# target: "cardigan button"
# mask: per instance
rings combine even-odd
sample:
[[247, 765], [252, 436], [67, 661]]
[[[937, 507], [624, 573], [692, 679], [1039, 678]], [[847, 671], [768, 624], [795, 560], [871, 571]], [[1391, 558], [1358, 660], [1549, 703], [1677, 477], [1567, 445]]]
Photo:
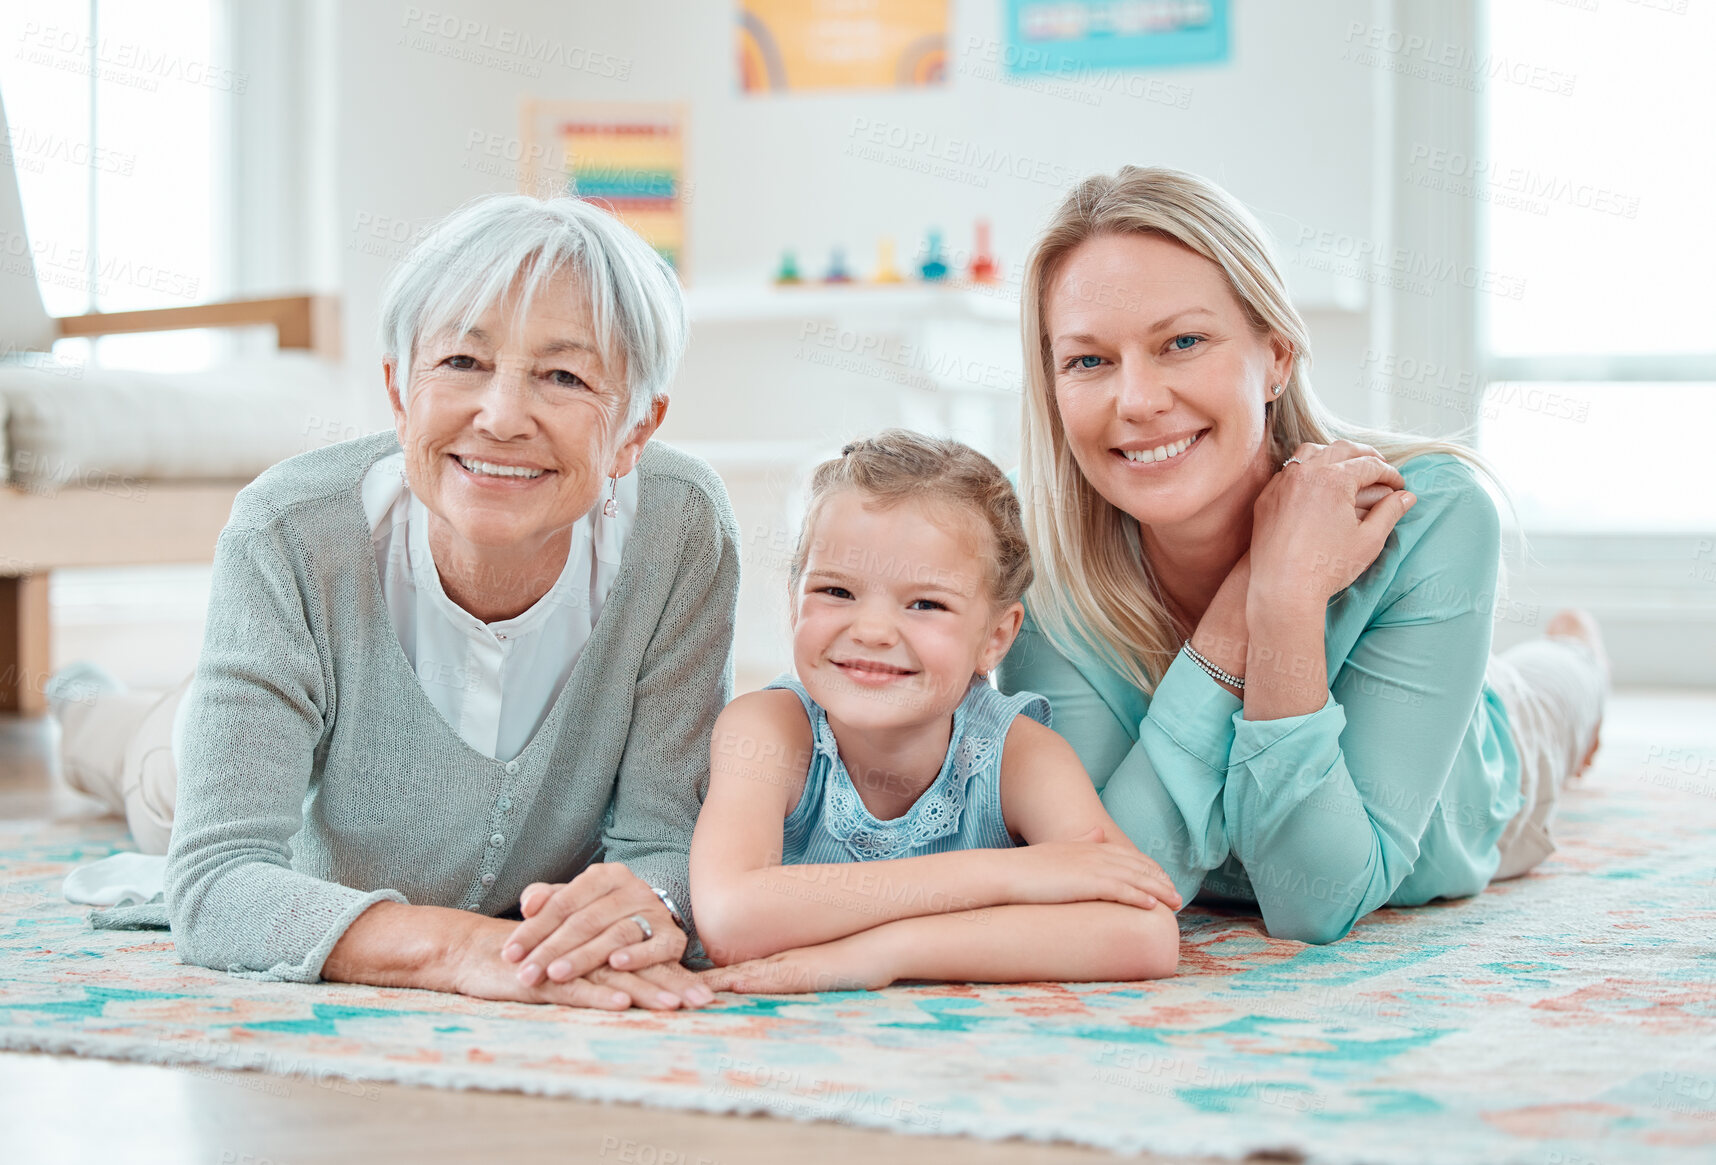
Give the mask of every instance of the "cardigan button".
[[503, 834], [496, 832], [490, 836], [489, 843], [492, 846], [497, 847], [503, 844], [504, 840]]
[[505, 763], [505, 772], [509, 774], [516, 774], [519, 768], [519, 763], [516, 760]]
[[481, 875], [481, 882], [485, 887], [494, 885], [497, 876], [491, 872], [486, 872]]
[[497, 808], [503, 813], [509, 811], [512, 806], [511, 798], [502, 797], [497, 803]]

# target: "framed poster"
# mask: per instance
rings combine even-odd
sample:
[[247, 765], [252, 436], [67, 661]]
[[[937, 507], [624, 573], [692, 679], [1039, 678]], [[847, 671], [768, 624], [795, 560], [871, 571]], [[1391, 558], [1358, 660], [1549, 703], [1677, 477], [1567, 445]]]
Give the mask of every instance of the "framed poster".
[[686, 115], [683, 106], [676, 104], [527, 101], [523, 107], [520, 190], [545, 197], [566, 193], [605, 205], [655, 248], [684, 279], [686, 271], [686, 204], [690, 191], [685, 162]]
[[1017, 74], [1047, 73], [1066, 76], [1089, 71], [1220, 62], [1228, 58], [1228, 0], [1007, 0], [1006, 28], [1009, 42], [1005, 55], [1010, 72]]
[[949, 0], [738, 0], [738, 42], [740, 87], [746, 93], [818, 90], [939, 86], [945, 84]]

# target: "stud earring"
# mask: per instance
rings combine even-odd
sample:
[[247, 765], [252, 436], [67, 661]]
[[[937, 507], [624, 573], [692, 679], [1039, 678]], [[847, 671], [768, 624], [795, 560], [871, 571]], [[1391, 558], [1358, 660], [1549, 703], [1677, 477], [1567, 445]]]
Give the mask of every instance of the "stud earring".
[[1282, 392], [1283, 386], [1278, 384], [1274, 386], [1272, 390], [1274, 395], [1278, 396]]
[[604, 503], [602, 511], [603, 517], [612, 518], [617, 515], [617, 503], [616, 499], [617, 489], [617, 478], [610, 477], [610, 496]]

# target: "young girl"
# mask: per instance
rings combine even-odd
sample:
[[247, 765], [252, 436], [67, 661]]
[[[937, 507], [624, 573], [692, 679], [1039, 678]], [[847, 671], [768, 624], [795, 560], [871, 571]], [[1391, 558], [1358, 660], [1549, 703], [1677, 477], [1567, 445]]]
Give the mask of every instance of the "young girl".
[[1047, 701], [1029, 692], [1003, 697], [984, 678], [1014, 642], [1032, 570], [1013, 489], [991, 461], [960, 443], [892, 429], [819, 466], [791, 573], [795, 673], [727, 705], [711, 740], [711, 781], [690, 848], [692, 899], [700, 937], [716, 966], [704, 980], [714, 990], [774, 993], [882, 987], [898, 979], [990, 981], [1147, 979], [1173, 974], [1178, 957], [1177, 894], [1158, 866], [1135, 849], [1111, 820], [1072, 748], [1050, 729]]

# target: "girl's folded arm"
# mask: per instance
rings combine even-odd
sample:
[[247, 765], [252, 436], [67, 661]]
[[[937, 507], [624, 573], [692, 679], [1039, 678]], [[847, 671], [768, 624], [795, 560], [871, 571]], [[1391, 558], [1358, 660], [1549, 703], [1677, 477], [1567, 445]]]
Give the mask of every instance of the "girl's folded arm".
[[1176, 917], [1163, 904], [1146, 911], [1117, 903], [1092, 901], [1056, 904], [1014, 904], [932, 918], [901, 919], [837, 940], [795, 949], [704, 972], [703, 980], [712, 990], [751, 993], [795, 993], [880, 988], [900, 980], [919, 979], [961, 982], [1132, 981], [1168, 977], [1177, 969], [1179, 943]]
[[[1165, 872], [1138, 849], [1110, 816], [1071, 744], [1050, 728], [1019, 715], [1007, 735], [1001, 774], [1002, 805], [1009, 829], [1031, 846], [1090, 838], [1094, 830], [1102, 840], [1141, 860], [1160, 880], [1155, 893], [1163, 902], [1146, 909], [1120, 902], [1096, 901], [1009, 908], [987, 912], [1003, 923], [994, 938], [1015, 927], [1024, 929], [1025, 946], [1015, 954], [1022, 961], [1016, 970], [1032, 972], [1031, 978], [1082, 980], [1158, 978], [1173, 974], [1178, 964], [1179, 930], [1173, 911], [1184, 904]], [[970, 945], [977, 958], [990, 941], [980, 934]], [[1052, 961], [1054, 973], [1036, 964]]]
[[827, 942], [895, 920], [984, 907], [1011, 900], [1003, 851], [964, 851], [877, 862], [782, 866], [783, 822], [803, 791], [812, 745], [809, 722], [793, 693], [776, 689], [740, 696], [722, 712], [712, 735], [710, 789], [698, 819], [691, 848], [692, 893], [699, 934], [711, 959], [723, 964]]
[[[930, 918], [896, 920], [838, 940], [810, 945], [705, 973], [712, 989], [748, 992], [798, 992], [880, 987], [903, 978], [982, 982], [1139, 980], [1171, 976], [1177, 968], [1180, 932], [1170, 906], [1153, 902], [1148, 908], [1107, 900], [1017, 902]], [[1000, 781], [1003, 811], [1009, 831], [1031, 844], [1022, 849], [966, 852], [995, 854], [1024, 869], [1022, 858], [1054, 854], [1054, 868], [1036, 867], [1039, 877], [1067, 879], [1067, 886], [1036, 888], [1047, 897], [1067, 896], [1080, 882], [1096, 888], [1105, 864], [1119, 880], [1137, 879], [1136, 866], [1147, 863], [1107, 813], [1071, 747], [1053, 731], [1021, 715], [1010, 728], [1004, 748]], [[1170, 882], [1157, 870], [1159, 890], [1169, 905], [1180, 905]], [[1064, 867], [1083, 866], [1077, 874]]]
[[[1101, 842], [1101, 851], [1148, 894], [1144, 897], [1108, 893], [1087, 895], [1149, 910], [1158, 900], [1178, 911], [1184, 901], [1168, 874], [1152, 857], [1141, 852], [1107, 810], [1072, 745], [1052, 729], [1023, 715], [1016, 717], [1005, 741], [1000, 779], [1002, 805], [1008, 830], [1041, 856], [1050, 852], [1040, 847], [1053, 846], [1057, 858], [1069, 851], [1063, 843]], [[1073, 845], [1070, 852], [1082, 857], [1092, 852], [1083, 845]], [[1044, 897], [1033, 897], [1032, 902], [1052, 901]], [[1062, 857], [1058, 864], [1064, 868], [1069, 862]], [[1060, 901], [1077, 901], [1070, 894]]]
[[855, 944], [874, 945], [883, 964], [892, 971], [890, 978], [980, 982], [1073, 981], [1129, 981], [1167, 977], [1177, 970], [1179, 935], [1176, 917], [1164, 904], [1147, 910], [1112, 902], [1077, 902], [1073, 903], [1008, 905], [936, 919], [908, 919], [854, 937]]

